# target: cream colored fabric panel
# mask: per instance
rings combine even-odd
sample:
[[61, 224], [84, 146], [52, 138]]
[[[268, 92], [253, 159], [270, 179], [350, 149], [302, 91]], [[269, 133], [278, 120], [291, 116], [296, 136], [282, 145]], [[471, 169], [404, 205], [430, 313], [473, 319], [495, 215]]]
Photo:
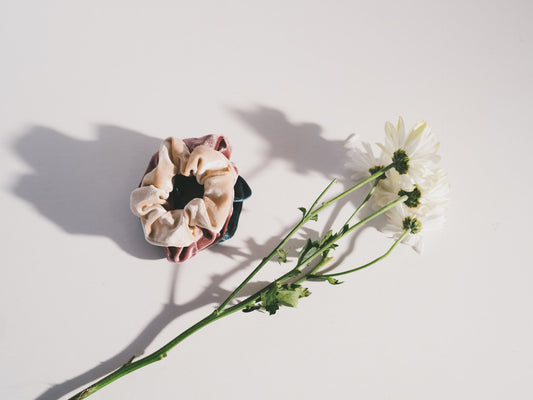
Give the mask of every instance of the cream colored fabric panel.
[[[161, 246], [185, 247], [190, 245], [198, 240], [202, 234], [200, 227], [215, 232], [219, 232], [223, 227], [232, 209], [233, 197], [233, 187], [237, 178], [237, 174], [230, 161], [221, 153], [207, 146], [201, 145], [197, 147], [191, 152], [181, 140], [173, 138], [168, 138], [163, 143], [159, 152], [159, 164], [142, 179], [141, 186], [133, 191], [130, 198], [132, 212], [140, 218], [146, 239], [150, 243]], [[167, 201], [169, 194], [173, 189], [172, 179], [178, 172], [185, 176], [195, 176], [199, 184], [204, 185], [204, 197], [191, 200], [182, 210], [169, 210]]]

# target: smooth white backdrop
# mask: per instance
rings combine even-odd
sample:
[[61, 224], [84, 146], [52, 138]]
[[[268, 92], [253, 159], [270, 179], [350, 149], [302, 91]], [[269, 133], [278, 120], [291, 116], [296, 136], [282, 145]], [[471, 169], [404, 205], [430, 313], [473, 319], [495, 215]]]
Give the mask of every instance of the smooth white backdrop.
[[[370, 142], [382, 140], [384, 123], [403, 115], [408, 126], [424, 117], [442, 142], [441, 155], [453, 188], [446, 229], [427, 235], [422, 256], [403, 245], [379, 265], [346, 278], [344, 285], [315, 284], [297, 309], [284, 309], [274, 316], [257, 313], [232, 315], [187, 339], [165, 359], [104, 388], [93, 399], [268, 399], [272, 398], [341, 399], [524, 399], [533, 397], [533, 273], [531, 267], [531, 111], [533, 107], [533, 3], [527, 0], [451, 1], [103, 1], [4, 1], [0, 1], [0, 174], [2, 214], [0, 300], [0, 399], [46, 400], [64, 398], [126, 362], [131, 356], [151, 352], [208, 313], [247, 273], [299, 216], [298, 206], [307, 206], [332, 177], [339, 177], [338, 191], [347, 184], [341, 142], [354, 131]], [[162, 259], [160, 250], [144, 243], [138, 222], [128, 210], [129, 193], [137, 184], [151, 155], [165, 136], [193, 137], [210, 133], [227, 134], [234, 146], [233, 159], [255, 192], [245, 205], [235, 238], [179, 266]], [[384, 251], [391, 242], [371, 227], [342, 245], [336, 256], [345, 267], [357, 265]], [[257, 283], [284, 270], [273, 262]], [[309, 233], [320, 232], [335, 218], [326, 216]], [[347, 213], [349, 204], [334, 212]]]

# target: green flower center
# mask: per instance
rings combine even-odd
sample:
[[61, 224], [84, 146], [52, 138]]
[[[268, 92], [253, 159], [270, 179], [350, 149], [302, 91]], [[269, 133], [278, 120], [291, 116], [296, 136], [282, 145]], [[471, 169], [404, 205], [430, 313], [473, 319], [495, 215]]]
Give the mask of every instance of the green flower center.
[[409, 168], [409, 158], [404, 150], [400, 149], [393, 153], [392, 162], [395, 168], [399, 174], [406, 174]]
[[405, 230], [409, 230], [411, 234], [415, 234], [421, 231], [422, 227], [422, 225], [416, 218], [410, 217], [406, 217], [403, 221], [403, 229]]
[[420, 203], [421, 192], [420, 191], [416, 185], [415, 188], [411, 191], [400, 190], [398, 193], [399, 197], [406, 195], [409, 197], [404, 202], [408, 207], [412, 208], [416, 208]]
[[[385, 167], [380, 165], [379, 165], [374, 167], [373, 167], [369, 169], [369, 173], [372, 175], [376, 173]], [[376, 179], [386, 179], [386, 175], [384, 174], [380, 176]]]

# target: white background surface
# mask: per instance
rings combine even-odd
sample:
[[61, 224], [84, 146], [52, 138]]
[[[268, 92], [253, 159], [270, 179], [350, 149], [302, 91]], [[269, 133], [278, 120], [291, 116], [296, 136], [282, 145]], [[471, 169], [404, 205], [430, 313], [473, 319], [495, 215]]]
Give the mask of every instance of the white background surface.
[[[246, 399], [295, 398], [318, 399], [525, 399], [533, 397], [533, 276], [531, 258], [531, 119], [533, 83], [532, 33], [533, 4], [529, 1], [210, 1], [5, 1], [0, 2], [0, 98], [2, 246], [0, 289], [0, 399], [49, 400], [63, 398], [126, 362], [130, 356], [153, 351], [212, 310], [221, 297], [235, 286], [298, 217], [297, 206], [307, 206], [332, 177], [345, 177], [340, 142], [354, 131], [370, 142], [382, 140], [384, 122], [403, 115], [409, 127], [422, 117], [430, 123], [442, 144], [441, 153], [453, 189], [446, 229], [426, 236], [426, 250], [421, 256], [403, 245], [376, 267], [354, 274], [342, 285], [312, 284], [312, 296], [272, 317], [258, 313], [233, 315], [192, 336], [169, 354], [168, 358], [114, 383], [91, 399]], [[161, 259], [161, 251], [144, 243], [138, 221], [128, 211], [129, 192], [136, 186], [152, 153], [166, 136], [193, 137], [215, 132], [229, 136], [234, 148], [233, 159], [255, 192], [246, 203], [236, 237], [180, 266]], [[391, 242], [371, 227], [343, 245], [337, 255], [345, 267], [358, 265], [383, 251]], [[284, 270], [272, 262], [266, 275]], [[309, 227], [321, 231], [323, 224]]]

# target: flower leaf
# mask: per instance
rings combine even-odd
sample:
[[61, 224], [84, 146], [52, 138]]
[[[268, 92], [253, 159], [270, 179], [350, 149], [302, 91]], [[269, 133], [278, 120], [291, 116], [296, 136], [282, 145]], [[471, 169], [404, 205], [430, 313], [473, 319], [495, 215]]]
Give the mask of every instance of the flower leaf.
[[289, 285], [284, 285], [278, 289], [277, 298], [281, 304], [291, 307], [296, 307], [300, 298], [304, 297], [308, 297], [311, 293], [308, 289], [299, 285], [291, 284], [287, 284]]
[[282, 305], [292, 307], [296, 307], [300, 298], [309, 296], [312, 293], [306, 288], [296, 284], [290, 284], [280, 285], [279, 283], [268, 287], [261, 292], [260, 300], [254, 305], [246, 307], [243, 311], [246, 312], [250, 312], [256, 310], [265, 310], [271, 315], [276, 313]]
[[261, 308], [267, 311], [271, 315], [275, 314], [279, 307], [279, 301], [277, 297], [278, 290], [278, 286], [276, 285], [261, 292]]
[[333, 236], [333, 234], [332, 230], [329, 230], [324, 236], [321, 241], [321, 244], [325, 243], [327, 240]]
[[313, 241], [310, 239], [308, 239], [305, 244], [301, 250], [299, 255], [298, 258], [298, 265], [301, 265], [306, 262], [304, 260], [308, 259], [315, 255], [316, 253], [320, 251], [320, 247], [321, 247], [320, 243], [317, 241]]

